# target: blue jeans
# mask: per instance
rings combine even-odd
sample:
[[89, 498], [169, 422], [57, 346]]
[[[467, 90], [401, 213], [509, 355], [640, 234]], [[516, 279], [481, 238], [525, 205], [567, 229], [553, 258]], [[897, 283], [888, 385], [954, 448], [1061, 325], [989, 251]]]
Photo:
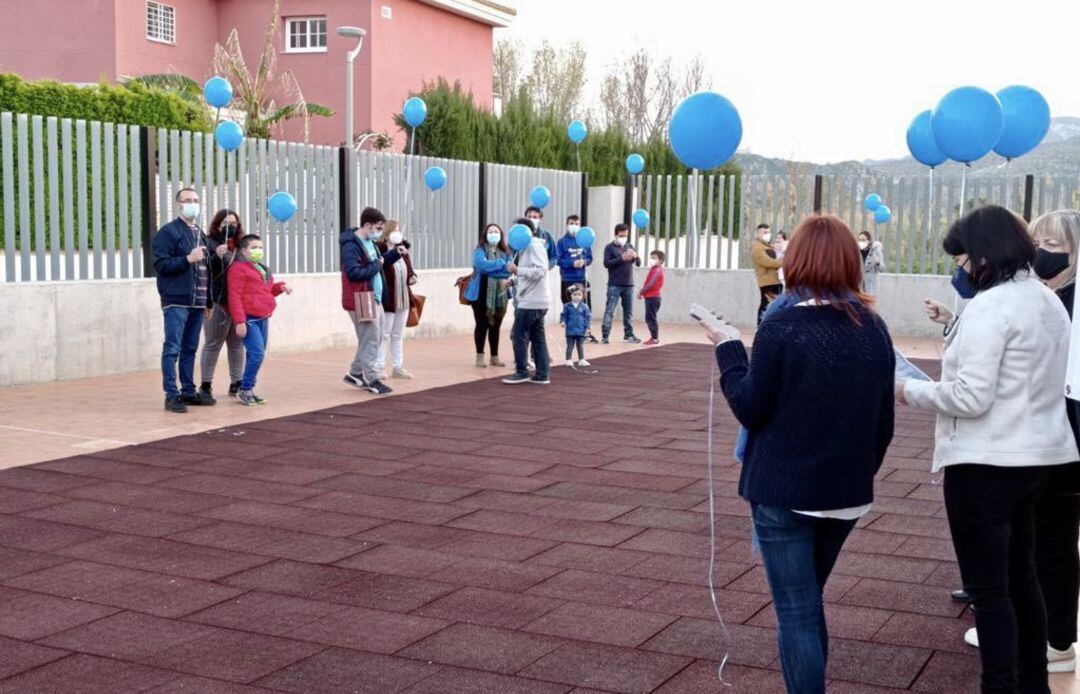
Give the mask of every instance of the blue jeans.
[[247, 333], [243, 341], [246, 353], [245, 366], [240, 388], [249, 392], [254, 388], [259, 370], [263, 361], [268, 338], [268, 318], [257, 318], [247, 317]]
[[531, 343], [538, 378], [545, 379], [549, 376], [550, 359], [547, 346], [544, 320], [547, 312], [545, 309], [519, 309], [515, 309], [514, 322], [511, 332], [511, 339], [514, 350], [516, 374], [521, 375], [528, 373], [527, 365], [529, 348]]
[[788, 691], [800, 694], [824, 694], [826, 665], [828, 654], [828, 636], [823, 607], [823, 590], [843, 544], [857, 521], [813, 517], [778, 508], [752, 504], [752, 521], [758, 538], [777, 617], [779, 648], [783, 675]]
[[610, 334], [616, 308], [621, 299], [623, 318], [624, 338], [628, 338], [634, 335], [632, 323], [634, 290], [634, 286], [627, 286], [609, 285], [607, 289], [607, 298], [602, 327], [602, 335], [606, 340]]
[[[164, 340], [161, 361], [163, 387], [166, 397], [173, 398], [178, 397], [181, 392], [185, 395], [195, 395], [194, 368], [204, 316], [204, 308], [170, 306], [163, 309], [164, 329]], [[181, 390], [177, 389], [177, 368], [178, 364]]]

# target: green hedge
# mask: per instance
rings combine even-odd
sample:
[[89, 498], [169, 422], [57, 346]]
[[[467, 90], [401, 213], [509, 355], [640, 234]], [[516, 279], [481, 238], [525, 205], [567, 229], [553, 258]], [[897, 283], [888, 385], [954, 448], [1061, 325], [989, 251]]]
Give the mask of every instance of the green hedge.
[[185, 101], [176, 95], [134, 83], [123, 85], [111, 85], [104, 82], [95, 86], [81, 87], [50, 81], [27, 83], [14, 74], [0, 74], [0, 111], [128, 124], [184, 130], [209, 132], [213, 123], [206, 108]]

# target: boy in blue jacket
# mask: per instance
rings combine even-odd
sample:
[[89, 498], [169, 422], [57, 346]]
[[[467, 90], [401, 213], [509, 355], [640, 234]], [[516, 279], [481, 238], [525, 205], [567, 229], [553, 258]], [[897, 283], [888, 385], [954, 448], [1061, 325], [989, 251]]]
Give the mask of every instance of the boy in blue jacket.
[[[585, 303], [591, 313], [591, 293], [587, 277], [587, 268], [591, 266], [593, 259], [591, 248], [581, 246], [576, 239], [577, 234], [581, 227], [581, 218], [573, 213], [566, 218], [566, 233], [556, 244], [557, 263], [560, 269], [562, 304], [568, 304], [570, 300], [569, 288], [575, 285], [580, 285], [584, 288]], [[591, 333], [591, 329], [586, 336], [586, 342], [595, 344], [599, 342]]]
[[575, 347], [578, 355], [577, 366], [586, 367], [591, 365], [584, 357], [584, 344], [591, 325], [591, 313], [584, 301], [584, 288], [580, 285], [574, 285], [569, 288], [570, 301], [565, 304], [559, 322], [565, 327], [567, 343], [566, 354], [566, 366], [572, 368], [576, 365], [572, 358]]

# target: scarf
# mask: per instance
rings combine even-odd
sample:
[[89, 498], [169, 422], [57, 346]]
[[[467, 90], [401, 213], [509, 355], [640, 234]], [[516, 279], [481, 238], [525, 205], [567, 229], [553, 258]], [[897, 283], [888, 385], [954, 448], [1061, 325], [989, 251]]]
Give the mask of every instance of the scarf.
[[[487, 282], [487, 294], [485, 299], [486, 313], [490, 325], [494, 325], [498, 318], [505, 313], [507, 305], [507, 292], [498, 279], [488, 275]], [[491, 261], [503, 255], [498, 246], [489, 245], [486, 250], [486, 258]]]

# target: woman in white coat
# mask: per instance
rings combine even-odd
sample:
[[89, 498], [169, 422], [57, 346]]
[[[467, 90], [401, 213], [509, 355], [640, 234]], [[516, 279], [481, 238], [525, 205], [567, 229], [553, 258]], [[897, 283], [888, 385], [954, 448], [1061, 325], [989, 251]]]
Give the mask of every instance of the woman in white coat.
[[871, 296], [876, 296], [878, 284], [878, 275], [885, 270], [885, 262], [882, 244], [874, 240], [870, 232], [863, 230], [858, 237], [858, 244], [862, 260], [863, 273], [862, 278], [862, 288], [864, 293]]
[[[982, 662], [982, 692], [1048, 692], [1045, 610], [1036, 575], [1034, 555], [1035, 506], [1052, 467], [1077, 460], [1077, 446], [1062, 403], [1070, 328], [1063, 302], [1030, 271], [1037, 252], [1023, 220], [1002, 207], [986, 205], [952, 224], [942, 246], [957, 264], [952, 284], [962, 298], [971, 300], [962, 315], [948, 321], [941, 382], [898, 381], [896, 387], [900, 402], [938, 413], [933, 470], [944, 469], [944, 495], [947, 514], [964, 587], [973, 602]], [[948, 311], [940, 304], [927, 300], [927, 312], [934, 321], [947, 318]]]

